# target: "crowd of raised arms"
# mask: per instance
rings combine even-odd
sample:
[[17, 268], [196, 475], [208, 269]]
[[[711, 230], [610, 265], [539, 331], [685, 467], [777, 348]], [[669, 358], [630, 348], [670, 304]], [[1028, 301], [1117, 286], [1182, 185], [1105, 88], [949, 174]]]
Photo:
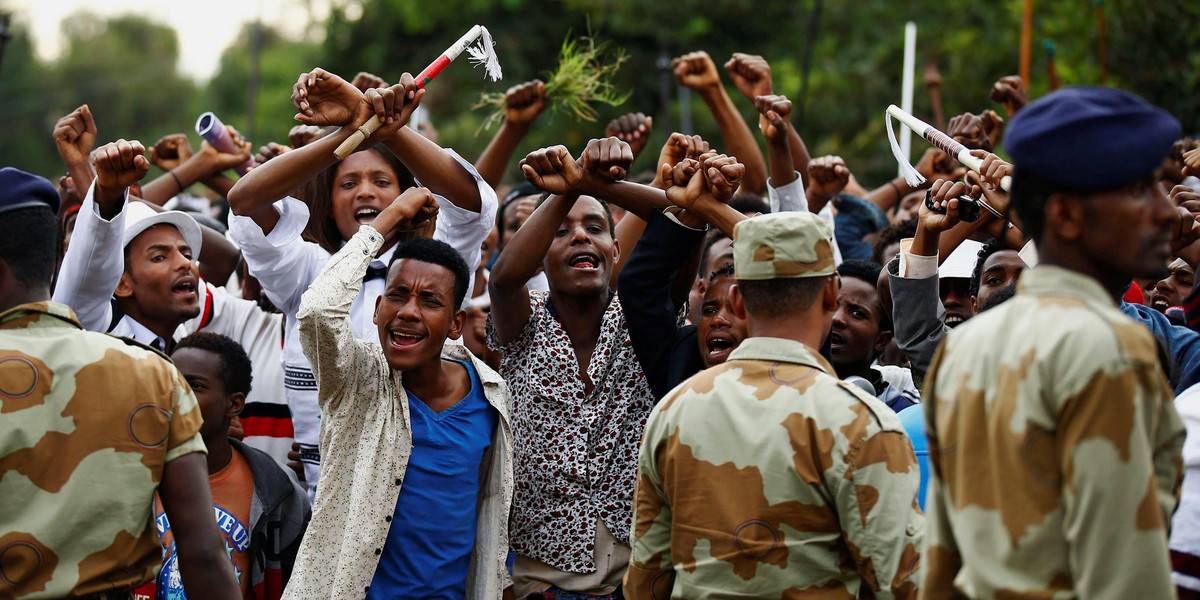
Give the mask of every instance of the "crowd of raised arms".
[[[788, 98], [774, 92], [767, 59], [736, 53], [722, 67], [703, 51], [672, 62], [677, 81], [703, 97], [721, 131], [719, 140], [671, 132], [661, 148], [646, 147], [654, 122], [640, 112], [617, 117], [583, 147], [550, 146], [516, 158], [512, 154], [547, 106], [546, 87], [536, 79], [507, 90], [504, 121], [474, 164], [409, 122], [425, 93], [407, 73], [394, 85], [365, 72], [348, 79], [319, 68], [300, 75], [291, 95], [299, 125], [257, 151], [232, 128], [233, 152], [174, 133], [154, 142], [121, 139], [83, 105], [60, 119], [52, 134], [66, 169], [58, 184], [7, 166], [0, 175], [0, 599], [430, 599], [957, 598], [990, 599], [1200, 598], [1200, 443], [1184, 438], [1200, 431], [1200, 224], [1200, 151], [1174, 116], [1113, 87], [1068, 87], [1029, 101], [1020, 77], [1004, 77], [977, 95], [996, 103], [950, 119], [945, 131], [983, 162], [976, 171], [931, 148], [915, 164], [924, 180], [860, 181], [840, 156], [811, 157]], [[382, 125], [342, 161], [333, 152], [374, 116]], [[659, 155], [651, 173], [629, 171], [645, 150]], [[738, 110], [753, 105], [759, 122], [747, 124]], [[517, 166], [525, 182], [501, 185]]]

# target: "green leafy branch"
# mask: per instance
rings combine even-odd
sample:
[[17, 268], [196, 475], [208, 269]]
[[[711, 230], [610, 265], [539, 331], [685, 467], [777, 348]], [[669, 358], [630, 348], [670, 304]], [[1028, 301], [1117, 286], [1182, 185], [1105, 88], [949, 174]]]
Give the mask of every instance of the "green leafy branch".
[[[619, 94], [610, 81], [629, 56], [619, 48], [609, 59], [606, 55], [608, 42], [597, 43], [594, 37], [590, 36], [577, 39], [569, 32], [560, 49], [557, 68], [546, 76], [545, 91], [550, 110], [555, 114], [568, 113], [581, 120], [595, 122], [599, 115], [593, 104], [620, 105], [627, 101], [632, 93]], [[488, 129], [502, 122], [506, 113], [505, 92], [483, 93], [474, 108], [490, 107], [491, 111], [481, 128]]]

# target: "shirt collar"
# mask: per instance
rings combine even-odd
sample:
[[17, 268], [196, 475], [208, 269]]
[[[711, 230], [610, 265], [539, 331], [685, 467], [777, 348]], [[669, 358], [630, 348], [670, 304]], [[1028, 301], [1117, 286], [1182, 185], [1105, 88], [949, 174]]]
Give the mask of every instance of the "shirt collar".
[[150, 346], [164, 353], [169, 353], [171, 344], [136, 320], [126, 314], [123, 318], [129, 326], [131, 335], [129, 337], [142, 344]]
[[401, 242], [397, 241], [379, 255], [378, 257], [372, 258], [370, 265], [373, 266], [382, 266], [386, 267], [390, 265], [391, 259]]
[[824, 358], [801, 342], [786, 339], [770, 337], [752, 337], [744, 339], [741, 343], [729, 356], [728, 360], [765, 360], [800, 364], [818, 369], [828, 374], [835, 372], [832, 366]]
[[1017, 293], [1041, 296], [1069, 296], [1111, 307], [1116, 307], [1115, 301], [1103, 287], [1095, 279], [1077, 272], [1055, 266], [1042, 264], [1023, 271], [1018, 281]]
[[[50, 301], [18, 305], [0, 314], [0, 330], [10, 330], [40, 327], [58, 327], [71, 326], [79, 329], [83, 328], [72, 309], [66, 305]], [[41, 318], [44, 316], [52, 317], [48, 319]]]

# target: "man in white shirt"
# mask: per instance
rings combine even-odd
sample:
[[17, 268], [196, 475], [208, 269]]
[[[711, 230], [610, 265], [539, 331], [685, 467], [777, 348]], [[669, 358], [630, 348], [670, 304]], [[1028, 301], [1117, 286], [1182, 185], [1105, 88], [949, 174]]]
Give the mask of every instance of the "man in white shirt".
[[[130, 200], [128, 188], [123, 182], [140, 180], [150, 168], [140, 142], [119, 140], [97, 150], [96, 177], [78, 214], [72, 245], [63, 258], [53, 300], [73, 307], [85, 329], [131, 338], [168, 354], [178, 339], [201, 329], [233, 338], [247, 350], [264, 382], [247, 397], [247, 405], [280, 406], [284, 401], [278, 354], [282, 316], [262, 311], [254, 302], [234, 297], [223, 288], [201, 279], [196, 260], [201, 255], [202, 229], [190, 215], [176, 211], [159, 212], [144, 203]], [[291, 444], [290, 431], [271, 436], [248, 436], [246, 444], [264, 451], [284, 465]]]

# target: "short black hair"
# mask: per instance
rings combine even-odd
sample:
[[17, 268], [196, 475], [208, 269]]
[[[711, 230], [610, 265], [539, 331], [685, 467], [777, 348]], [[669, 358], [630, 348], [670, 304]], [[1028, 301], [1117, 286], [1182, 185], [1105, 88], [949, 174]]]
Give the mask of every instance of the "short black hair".
[[730, 277], [734, 276], [736, 271], [734, 261], [727, 261], [711, 273], [711, 274], [708, 278], [709, 283], [714, 282], [721, 277]]
[[762, 196], [742, 193], [732, 197], [728, 203], [729, 207], [745, 215], [755, 212], [765, 214], [770, 213], [770, 207], [768, 203]]
[[192, 348], [211, 352], [219, 356], [221, 361], [221, 379], [226, 392], [230, 394], [238, 393], [247, 394], [251, 391], [252, 377], [252, 363], [242, 346], [237, 342], [226, 336], [210, 332], [200, 331], [187, 336], [177, 343], [173, 353], [185, 348]]
[[837, 266], [837, 272], [843, 279], [848, 278], [858, 279], [865, 282], [876, 290], [880, 303], [879, 325], [881, 330], [892, 331], [894, 326], [887, 310], [883, 305], [884, 299], [878, 293], [878, 280], [883, 267], [878, 263], [873, 261], [860, 259], [847, 259]]
[[710, 266], [708, 263], [708, 254], [711, 248], [718, 242], [724, 239], [730, 239], [720, 229], [712, 228], [706, 234], [703, 244], [702, 250], [698, 264], [697, 276], [702, 281], [708, 278], [711, 273]]
[[455, 301], [454, 307], [456, 311], [461, 307], [466, 296], [470, 272], [464, 259], [454, 248], [442, 241], [425, 238], [417, 238], [401, 244], [394, 253], [388, 266], [390, 271], [392, 264], [401, 259], [411, 259], [443, 267], [452, 273], [455, 279], [453, 289]]
[[49, 287], [54, 276], [58, 258], [62, 247], [62, 233], [58, 219], [48, 206], [31, 206], [4, 212], [0, 218], [4, 223], [4, 233], [0, 237], [0, 257], [18, 282], [27, 287]]
[[778, 318], [793, 313], [809, 309], [817, 299], [829, 276], [821, 277], [787, 278], [760, 280], [750, 280], [738, 279], [737, 283], [744, 299], [746, 310], [753, 316], [768, 318]]
[[883, 264], [891, 260], [894, 257], [886, 257], [882, 254], [886, 247], [903, 239], [914, 237], [917, 229], [918, 217], [915, 216], [907, 220], [895, 223], [882, 230], [877, 239], [873, 248], [871, 257], [871, 261], [879, 264]]
[[987, 259], [999, 251], [1010, 249], [1006, 241], [1002, 238], [993, 238], [984, 243], [977, 254], [977, 259], [971, 276], [969, 288], [969, 294], [973, 297], [977, 296], [981, 282], [983, 267]]

